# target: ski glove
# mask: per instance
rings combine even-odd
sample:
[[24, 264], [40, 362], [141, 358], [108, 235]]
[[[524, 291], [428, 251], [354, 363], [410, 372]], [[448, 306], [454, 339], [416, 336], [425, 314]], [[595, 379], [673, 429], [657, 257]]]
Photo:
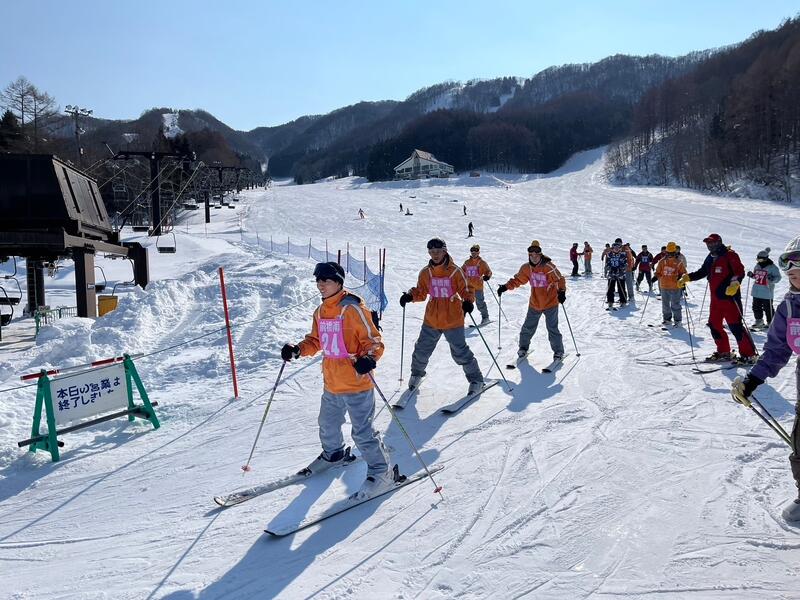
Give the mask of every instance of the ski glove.
[[740, 287], [740, 283], [738, 281], [734, 281], [729, 284], [725, 290], [725, 294], [728, 296], [733, 296], [736, 294]]
[[750, 407], [751, 403], [749, 398], [758, 386], [763, 383], [763, 380], [753, 375], [749, 374], [743, 378], [740, 376], [736, 377], [731, 388], [731, 394], [733, 399], [737, 402], [745, 406]]
[[563, 304], [565, 302], [566, 298], [566, 294], [565, 290], [558, 290], [558, 299], [559, 303]]
[[281, 356], [284, 361], [291, 361], [294, 357], [294, 359], [299, 358], [300, 354], [300, 347], [296, 345], [285, 344], [281, 351]]
[[691, 281], [691, 280], [688, 274], [683, 274], [679, 279], [677, 283], [678, 283], [679, 287], [685, 287], [685, 285]]
[[505, 292], [509, 289], [508, 288], [505, 284], [501, 284], [497, 289], [498, 296], [500, 296]]
[[464, 314], [471, 313], [474, 309], [474, 303], [468, 300], [463, 300], [462, 303], [462, 309], [464, 313]]
[[753, 278], [754, 276], [753, 272], [752, 271], [748, 271], [746, 274], [748, 278]]
[[376, 363], [375, 359], [370, 356], [362, 356], [357, 358], [354, 364], [355, 369], [359, 374], [364, 375], [376, 368]]
[[413, 297], [410, 293], [406, 292], [405, 292], [401, 295], [400, 299], [400, 303], [401, 307], [405, 307], [406, 304], [413, 301]]
[[489, 274], [483, 276], [483, 281], [489, 281], [491, 277], [491, 275], [487, 275]]

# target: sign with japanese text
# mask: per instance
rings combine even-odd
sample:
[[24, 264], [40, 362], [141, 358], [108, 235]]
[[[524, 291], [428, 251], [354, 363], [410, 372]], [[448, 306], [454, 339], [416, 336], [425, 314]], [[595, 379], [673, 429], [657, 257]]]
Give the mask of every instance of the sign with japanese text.
[[115, 410], [128, 408], [128, 393], [124, 365], [120, 363], [114, 365], [52, 379], [49, 383], [56, 425], [61, 425]]

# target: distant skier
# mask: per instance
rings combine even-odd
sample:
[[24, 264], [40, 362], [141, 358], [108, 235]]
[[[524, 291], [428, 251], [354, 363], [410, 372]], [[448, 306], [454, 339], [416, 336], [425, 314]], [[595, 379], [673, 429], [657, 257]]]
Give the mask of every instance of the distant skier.
[[[787, 275], [790, 284], [789, 291], [779, 305], [773, 319], [762, 354], [744, 379], [738, 377], [734, 380], [731, 391], [733, 398], [746, 406], [751, 406], [750, 398], [757, 387], [770, 377], [775, 377], [794, 354], [797, 359], [796, 370], [800, 372], [800, 236], [789, 243], [779, 260], [779, 266]], [[791, 435], [792, 452], [789, 457], [791, 469], [798, 491], [798, 498], [785, 508], [782, 513], [785, 520], [791, 522], [800, 521], [800, 440], [800, 375], [797, 380], [795, 415]]]
[[364, 219], [365, 218], [365, 214], [363, 210], [360, 207], [358, 211], [358, 212], [360, 219]]
[[682, 286], [677, 282], [686, 272], [685, 266], [677, 259], [677, 247], [675, 242], [670, 242], [665, 246], [665, 250], [656, 267], [656, 277], [659, 282], [661, 293], [663, 326], [673, 323], [675, 327], [681, 326], [682, 318], [681, 300], [682, 296]]
[[703, 240], [706, 244], [709, 254], [700, 269], [694, 272], [685, 274], [680, 278], [680, 283], [684, 284], [704, 278], [708, 278], [710, 304], [708, 325], [715, 342], [717, 350], [705, 360], [710, 362], [729, 361], [735, 358], [731, 352], [729, 339], [723, 327], [723, 320], [727, 323], [737, 342], [740, 354], [738, 361], [744, 364], [752, 364], [755, 360], [755, 348], [752, 340], [743, 327], [740, 282], [745, 275], [743, 266], [737, 254], [723, 244], [722, 238], [717, 233], [712, 233]]
[[770, 247], [757, 253], [757, 263], [752, 271], [748, 271], [747, 276], [754, 279], [752, 290], [752, 309], [755, 321], [749, 328], [756, 330], [767, 329], [772, 321], [774, 311], [773, 307], [774, 287], [777, 282], [781, 280], [780, 271], [769, 257]]
[[593, 252], [593, 250], [588, 241], [584, 241], [584, 247], [582, 253], [581, 253], [584, 259], [584, 275], [588, 276], [592, 274], [591, 260]]
[[607, 242], [604, 249], [601, 254], [601, 261], [603, 264], [603, 277], [607, 279], [608, 273], [607, 256], [611, 251], [611, 245]]
[[615, 293], [615, 289], [619, 296], [619, 303], [621, 307], [627, 304], [627, 298], [625, 282], [628, 266], [628, 256], [623, 250], [620, 241], [615, 241], [606, 257], [607, 278], [608, 282], [607, 286], [606, 299], [609, 309], [613, 306]]
[[631, 248], [630, 243], [624, 243], [622, 247], [625, 254], [626, 254], [628, 263], [625, 277], [625, 281], [627, 288], [627, 294], [628, 300], [632, 302], [635, 300], [634, 277], [633, 273], [635, 261], [635, 256]]
[[409, 207], [406, 207], [406, 212], [404, 214], [405, 216], [409, 216], [414, 214], [410, 211]]
[[473, 237], [473, 223], [470, 221], [468, 224], [468, 236], [466, 237]]
[[639, 291], [642, 280], [646, 277], [649, 289], [648, 291], [652, 293], [652, 265], [654, 258], [652, 254], [648, 250], [646, 245], [641, 245], [641, 252], [635, 257], [634, 267], [639, 269], [638, 270], [635, 287]]
[[402, 214], [403, 210], [403, 206], [402, 201], [401, 203], [399, 203], [400, 211]]
[[464, 272], [455, 265], [447, 251], [446, 243], [440, 238], [433, 238], [426, 243], [430, 259], [427, 266], [419, 272], [417, 285], [401, 295], [400, 304], [403, 308], [408, 302], [420, 302], [431, 296], [426, 306], [424, 321], [412, 355], [411, 374], [408, 387], [412, 390], [417, 388], [426, 374], [426, 367], [442, 334], [449, 343], [451, 355], [456, 363], [462, 367], [469, 384], [467, 395], [477, 394], [483, 388], [484, 380], [479, 364], [466, 342], [464, 328], [464, 316], [474, 310], [474, 295], [470, 290]]
[[578, 242], [574, 242], [569, 252], [569, 257], [573, 267], [571, 275], [573, 277], [578, 277], [579, 275], [578, 268], [579, 270], [578, 259], [579, 254], [578, 249]]
[[345, 412], [349, 415], [352, 428], [351, 436], [367, 465], [367, 476], [357, 495], [361, 497], [369, 497], [393, 485], [393, 475], [380, 436], [373, 423], [375, 410], [373, 384], [368, 374], [374, 369], [384, 350], [380, 334], [373, 322], [370, 311], [359, 297], [344, 290], [344, 269], [335, 262], [317, 263], [313, 273], [322, 298], [322, 303], [313, 313], [311, 332], [298, 345], [284, 344], [280, 356], [286, 361], [323, 352], [322, 369], [324, 387], [318, 420], [320, 439], [323, 451], [307, 468], [312, 472], [319, 472], [349, 460], [349, 448], [345, 448], [341, 428], [345, 421]]
[[528, 311], [520, 332], [518, 354], [521, 359], [528, 354], [530, 343], [537, 329], [540, 318], [544, 313], [547, 332], [554, 360], [560, 360], [564, 355], [563, 339], [558, 326], [558, 305], [566, 300], [566, 284], [564, 278], [548, 256], [544, 255], [539, 240], [533, 240], [528, 248], [528, 261], [520, 267], [516, 275], [498, 287], [497, 291], [499, 296], [508, 291], [529, 283], [531, 287]]
[[463, 207], [463, 215], [466, 216], [467, 214], [467, 209], [465, 205]]
[[480, 245], [474, 244], [470, 249], [470, 258], [466, 260], [462, 266], [462, 270], [466, 276], [470, 290], [473, 291], [476, 299], [476, 305], [482, 317], [480, 325], [484, 325], [490, 322], [490, 318], [484, 296], [484, 282], [491, 280], [492, 272], [488, 264], [480, 255]]

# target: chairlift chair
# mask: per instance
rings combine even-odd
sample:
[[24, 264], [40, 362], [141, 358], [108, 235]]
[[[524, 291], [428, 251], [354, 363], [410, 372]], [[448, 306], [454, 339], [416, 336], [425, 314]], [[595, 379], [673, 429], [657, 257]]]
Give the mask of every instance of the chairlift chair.
[[159, 245], [160, 238], [166, 236], [166, 233], [161, 236], [158, 236], [156, 242], [156, 248], [159, 253], [163, 253], [172, 254], [176, 253], [176, 240], [174, 232], [169, 232], [169, 235], [171, 235], [173, 240], [172, 245]]
[[104, 281], [102, 284], [95, 283], [95, 292], [97, 293], [102, 292], [106, 289], [107, 285], [107, 279], [104, 272], [103, 268], [99, 265], [95, 265], [95, 269], [100, 271]]
[[[14, 313], [14, 309], [13, 304], [15, 303], [10, 302], [11, 297], [9, 297], [6, 291], [3, 287], [0, 287], [0, 305], [8, 305], [11, 311], [10, 313], [0, 313], [0, 326], [5, 326], [9, 325], [13, 317]], [[8, 300], [8, 303], [6, 304], [5, 300]]]
[[3, 286], [0, 286], [0, 290], [2, 290], [2, 295], [0, 295], [0, 305], [10, 306], [19, 304], [22, 298], [22, 292], [21, 287], [17, 278], [17, 266], [16, 257], [11, 257], [14, 265], [14, 273], [11, 275], [4, 275], [3, 279], [8, 281], [9, 280], [13, 281], [16, 285], [18, 291], [18, 295], [9, 295]]

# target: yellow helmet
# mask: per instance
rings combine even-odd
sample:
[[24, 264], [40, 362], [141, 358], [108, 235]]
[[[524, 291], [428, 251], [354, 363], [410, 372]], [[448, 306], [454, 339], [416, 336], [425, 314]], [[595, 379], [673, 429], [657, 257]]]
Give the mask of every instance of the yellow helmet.
[[676, 243], [671, 241], [667, 243], [666, 247], [666, 251], [669, 253], [673, 253], [677, 252], [677, 247]]

